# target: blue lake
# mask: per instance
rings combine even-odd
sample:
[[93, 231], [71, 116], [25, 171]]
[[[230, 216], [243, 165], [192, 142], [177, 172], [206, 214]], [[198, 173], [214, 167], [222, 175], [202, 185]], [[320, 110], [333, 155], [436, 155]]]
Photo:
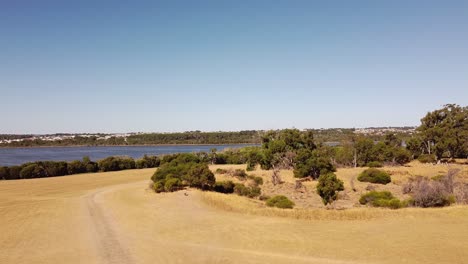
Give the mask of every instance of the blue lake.
[[0, 148], [0, 166], [6, 166], [19, 165], [27, 162], [38, 161], [68, 161], [81, 159], [85, 156], [89, 156], [92, 160], [96, 160], [111, 156], [129, 156], [135, 158], [139, 158], [146, 154], [149, 155], [156, 155], [176, 153], [209, 152], [212, 148], [216, 148], [219, 152], [227, 148], [239, 148], [252, 145], [241, 144], [231, 145], [227, 145], [175, 145], [153, 146], [121, 146], [99, 147], [50, 147], [28, 148]]

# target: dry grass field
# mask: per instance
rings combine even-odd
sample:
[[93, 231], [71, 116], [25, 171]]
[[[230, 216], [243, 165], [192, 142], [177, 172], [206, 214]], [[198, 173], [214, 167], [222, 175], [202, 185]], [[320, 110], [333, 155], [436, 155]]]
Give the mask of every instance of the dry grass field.
[[[433, 209], [421, 209], [411, 208], [396, 210], [368, 208], [364, 207], [344, 210], [328, 210], [321, 208], [319, 197], [313, 193], [314, 182], [306, 183], [307, 191], [294, 198], [299, 208], [291, 210], [265, 208], [262, 202], [235, 196], [189, 190], [172, 193], [156, 194], [147, 188], [150, 176], [155, 169], [146, 169], [29, 180], [7, 181], [0, 182], [0, 263], [468, 263], [468, 207], [461, 206]], [[428, 167], [412, 164], [408, 167], [385, 168], [392, 171], [396, 186], [412, 175], [436, 175], [445, 172], [446, 168], [439, 166]], [[347, 190], [352, 178], [356, 176], [360, 169], [341, 169], [336, 173], [344, 180]], [[258, 170], [252, 174], [263, 175], [265, 181], [264, 188], [268, 193], [283, 192], [281, 188], [268, 185], [269, 172]], [[286, 187], [294, 182], [291, 172], [285, 171], [282, 175]], [[347, 207], [355, 199], [349, 194], [338, 207]], [[361, 193], [366, 186], [356, 181], [354, 187]], [[462, 175], [466, 175], [466, 167], [461, 167]], [[244, 166], [223, 166], [230, 169]], [[215, 175], [220, 178], [229, 176]]]

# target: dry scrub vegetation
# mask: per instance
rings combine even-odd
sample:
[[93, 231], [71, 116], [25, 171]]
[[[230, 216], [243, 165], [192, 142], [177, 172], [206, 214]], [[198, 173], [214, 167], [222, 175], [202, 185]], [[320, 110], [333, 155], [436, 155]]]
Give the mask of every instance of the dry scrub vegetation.
[[[392, 181], [385, 185], [357, 181], [358, 175], [367, 168], [342, 168], [337, 170], [336, 175], [344, 182], [345, 190], [338, 193], [338, 200], [331, 205], [325, 207], [316, 192], [317, 181], [308, 181], [302, 182], [302, 188], [296, 189], [296, 179], [291, 170], [282, 170], [280, 174], [283, 184], [274, 185], [271, 181], [273, 171], [262, 170], [258, 167], [253, 171], [247, 173], [251, 175], [263, 177], [262, 197], [269, 197], [277, 195], [285, 195], [295, 203], [297, 209], [291, 210], [284, 210], [266, 207], [263, 201], [233, 196], [214, 193], [203, 193], [203, 198], [205, 202], [230, 211], [245, 212], [263, 215], [289, 216], [302, 219], [366, 219], [382, 215], [399, 215], [411, 212], [420, 212], [418, 208], [408, 208], [398, 212], [373, 208], [358, 208], [365, 207], [359, 203], [359, 198], [370, 191], [389, 191], [397, 198], [403, 200], [409, 199], [410, 195], [404, 192], [404, 187], [413, 179], [421, 176], [428, 179], [435, 178], [445, 175], [450, 171], [456, 171], [455, 180], [461, 184], [468, 184], [468, 166], [460, 164], [438, 165], [424, 164], [414, 161], [405, 166], [384, 167], [382, 169], [391, 175]], [[217, 181], [226, 181], [241, 182], [238, 178], [232, 176], [231, 172], [241, 169], [245, 169], [245, 165], [213, 165], [209, 168], [214, 172]], [[322, 208], [345, 209], [347, 210], [316, 210]], [[215, 173], [223, 170], [229, 173]], [[451, 209], [439, 209], [443, 211]]]

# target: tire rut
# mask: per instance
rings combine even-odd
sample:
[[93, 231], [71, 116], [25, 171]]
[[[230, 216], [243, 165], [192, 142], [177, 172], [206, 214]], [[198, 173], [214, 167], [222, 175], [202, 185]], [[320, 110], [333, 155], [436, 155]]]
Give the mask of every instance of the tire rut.
[[97, 197], [106, 190], [102, 190], [91, 193], [85, 196], [86, 205], [92, 226], [93, 236], [97, 245], [97, 250], [101, 258], [101, 263], [124, 264], [130, 264], [134, 263], [130, 254], [127, 249], [119, 239], [111, 217], [100, 203]]

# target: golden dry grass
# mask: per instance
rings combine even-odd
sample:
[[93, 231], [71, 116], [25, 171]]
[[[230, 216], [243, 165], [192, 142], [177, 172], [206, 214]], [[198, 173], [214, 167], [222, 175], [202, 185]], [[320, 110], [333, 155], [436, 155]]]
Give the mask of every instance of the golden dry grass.
[[[402, 187], [411, 177], [418, 176], [422, 176], [430, 178], [438, 175], [442, 175], [447, 173], [449, 169], [455, 169], [460, 171], [456, 176], [458, 181], [468, 182], [468, 166], [459, 164], [439, 165], [425, 164], [415, 161], [405, 166], [384, 167], [379, 169], [387, 171], [392, 176], [392, 182], [386, 185], [372, 184], [373, 188], [378, 191], [390, 191], [397, 197], [401, 199], [408, 199], [408, 195], [403, 194]], [[253, 171], [247, 173], [262, 177], [264, 181], [262, 188], [262, 194], [269, 196], [280, 195], [285, 195], [295, 202], [296, 207], [306, 209], [325, 208], [320, 198], [316, 193], [316, 189], [317, 181], [307, 182], [303, 182], [304, 188], [299, 191], [295, 191], [295, 178], [292, 170], [284, 170], [280, 172], [281, 177], [284, 183], [276, 186], [271, 183], [271, 179], [272, 171], [266, 171], [259, 168]], [[335, 202], [334, 207], [338, 209], [348, 209], [357, 207], [361, 207], [358, 201], [362, 194], [368, 192], [367, 187], [371, 184], [364, 182], [360, 182], [356, 179], [360, 173], [367, 168], [339, 168], [336, 173], [337, 177], [344, 182], [345, 191], [339, 193], [339, 200]], [[245, 169], [246, 165], [213, 165], [211, 167], [214, 172], [217, 168], [222, 168], [228, 170], [241, 169]], [[217, 180], [232, 180], [239, 183], [239, 180], [226, 174], [215, 174]]]
[[468, 263], [468, 212], [467, 207], [458, 206], [438, 209], [408, 209], [395, 211], [364, 208], [342, 211], [322, 210], [293, 210], [281, 211], [264, 207], [262, 203], [239, 197], [190, 190], [163, 194], [156, 194], [147, 189], [149, 178], [154, 170], [135, 170], [109, 173], [89, 174], [43, 179], [0, 182], [0, 263]]

